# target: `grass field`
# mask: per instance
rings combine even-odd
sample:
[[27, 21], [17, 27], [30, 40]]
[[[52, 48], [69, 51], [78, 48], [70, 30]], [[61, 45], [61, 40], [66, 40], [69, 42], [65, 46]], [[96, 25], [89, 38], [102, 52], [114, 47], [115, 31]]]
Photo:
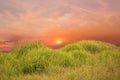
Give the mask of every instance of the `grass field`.
[[120, 80], [120, 47], [118, 47], [114, 45], [103, 42], [97, 41], [82, 41], [74, 43], [65, 46], [59, 49], [51, 49], [41, 44], [37, 43], [30, 43], [24, 46], [20, 47], [17, 48], [12, 51], [7, 53], [3, 52], [0, 53], [0, 80]]

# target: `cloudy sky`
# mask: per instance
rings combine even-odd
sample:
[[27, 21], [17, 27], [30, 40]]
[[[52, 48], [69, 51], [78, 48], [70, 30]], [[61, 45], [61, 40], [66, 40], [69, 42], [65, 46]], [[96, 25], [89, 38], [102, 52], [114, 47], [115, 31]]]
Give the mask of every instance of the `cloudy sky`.
[[0, 0], [0, 50], [9, 49], [17, 44], [21, 41], [38, 41], [46, 45], [51, 46], [56, 44], [54, 43], [56, 39], [61, 39], [64, 43], [65, 44], [76, 41], [81, 40], [89, 40], [87, 39], [94, 40], [100, 40], [120, 45], [120, 0]]

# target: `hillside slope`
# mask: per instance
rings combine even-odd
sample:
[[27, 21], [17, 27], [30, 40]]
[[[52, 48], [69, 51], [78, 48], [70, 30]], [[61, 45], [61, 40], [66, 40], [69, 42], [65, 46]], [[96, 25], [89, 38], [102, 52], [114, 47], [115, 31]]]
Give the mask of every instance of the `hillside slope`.
[[12, 51], [8, 53], [0, 53], [0, 80], [32, 80], [30, 79], [35, 80], [120, 80], [120, 63], [119, 65], [120, 59], [120, 48], [114, 45], [103, 42], [97, 41], [82, 41], [74, 43], [65, 46], [65, 47], [58, 49], [51, 49], [41, 44], [37, 43], [31, 43], [21, 47], [19, 47]]

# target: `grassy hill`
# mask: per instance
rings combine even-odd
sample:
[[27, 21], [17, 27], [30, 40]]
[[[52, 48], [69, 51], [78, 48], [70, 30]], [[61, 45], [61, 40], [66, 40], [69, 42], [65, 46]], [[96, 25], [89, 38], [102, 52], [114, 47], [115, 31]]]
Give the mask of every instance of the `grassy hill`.
[[24, 46], [20, 47], [19, 47], [8, 53], [0, 53], [0, 80], [120, 80], [120, 47], [107, 43], [98, 41], [81, 41], [79, 42], [73, 43], [59, 49], [51, 49], [41, 44], [37, 43], [30, 43]]

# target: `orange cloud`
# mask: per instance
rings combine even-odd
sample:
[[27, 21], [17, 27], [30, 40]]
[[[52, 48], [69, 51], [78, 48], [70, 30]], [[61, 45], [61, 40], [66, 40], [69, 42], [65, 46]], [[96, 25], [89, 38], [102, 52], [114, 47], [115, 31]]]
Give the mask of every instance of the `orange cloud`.
[[[95, 39], [108, 41], [113, 43], [119, 43], [120, 39], [119, 37], [120, 35], [120, 31], [119, 33], [120, 27], [120, 9], [119, 0], [70, 0], [54, 0], [56, 1], [46, 0], [42, 1], [36, 0], [35, 1], [31, 0], [23, 0], [19, 1], [13, 0], [0, 0], [0, 41], [11, 41], [15, 43], [17, 41], [22, 40], [39, 41], [46, 44], [47, 45], [54, 45], [53, 43], [54, 39], [59, 38], [59, 37], [64, 39], [65, 43], [67, 43], [79, 40], [88, 39]], [[109, 39], [111, 40], [113, 41], [109, 41]]]

